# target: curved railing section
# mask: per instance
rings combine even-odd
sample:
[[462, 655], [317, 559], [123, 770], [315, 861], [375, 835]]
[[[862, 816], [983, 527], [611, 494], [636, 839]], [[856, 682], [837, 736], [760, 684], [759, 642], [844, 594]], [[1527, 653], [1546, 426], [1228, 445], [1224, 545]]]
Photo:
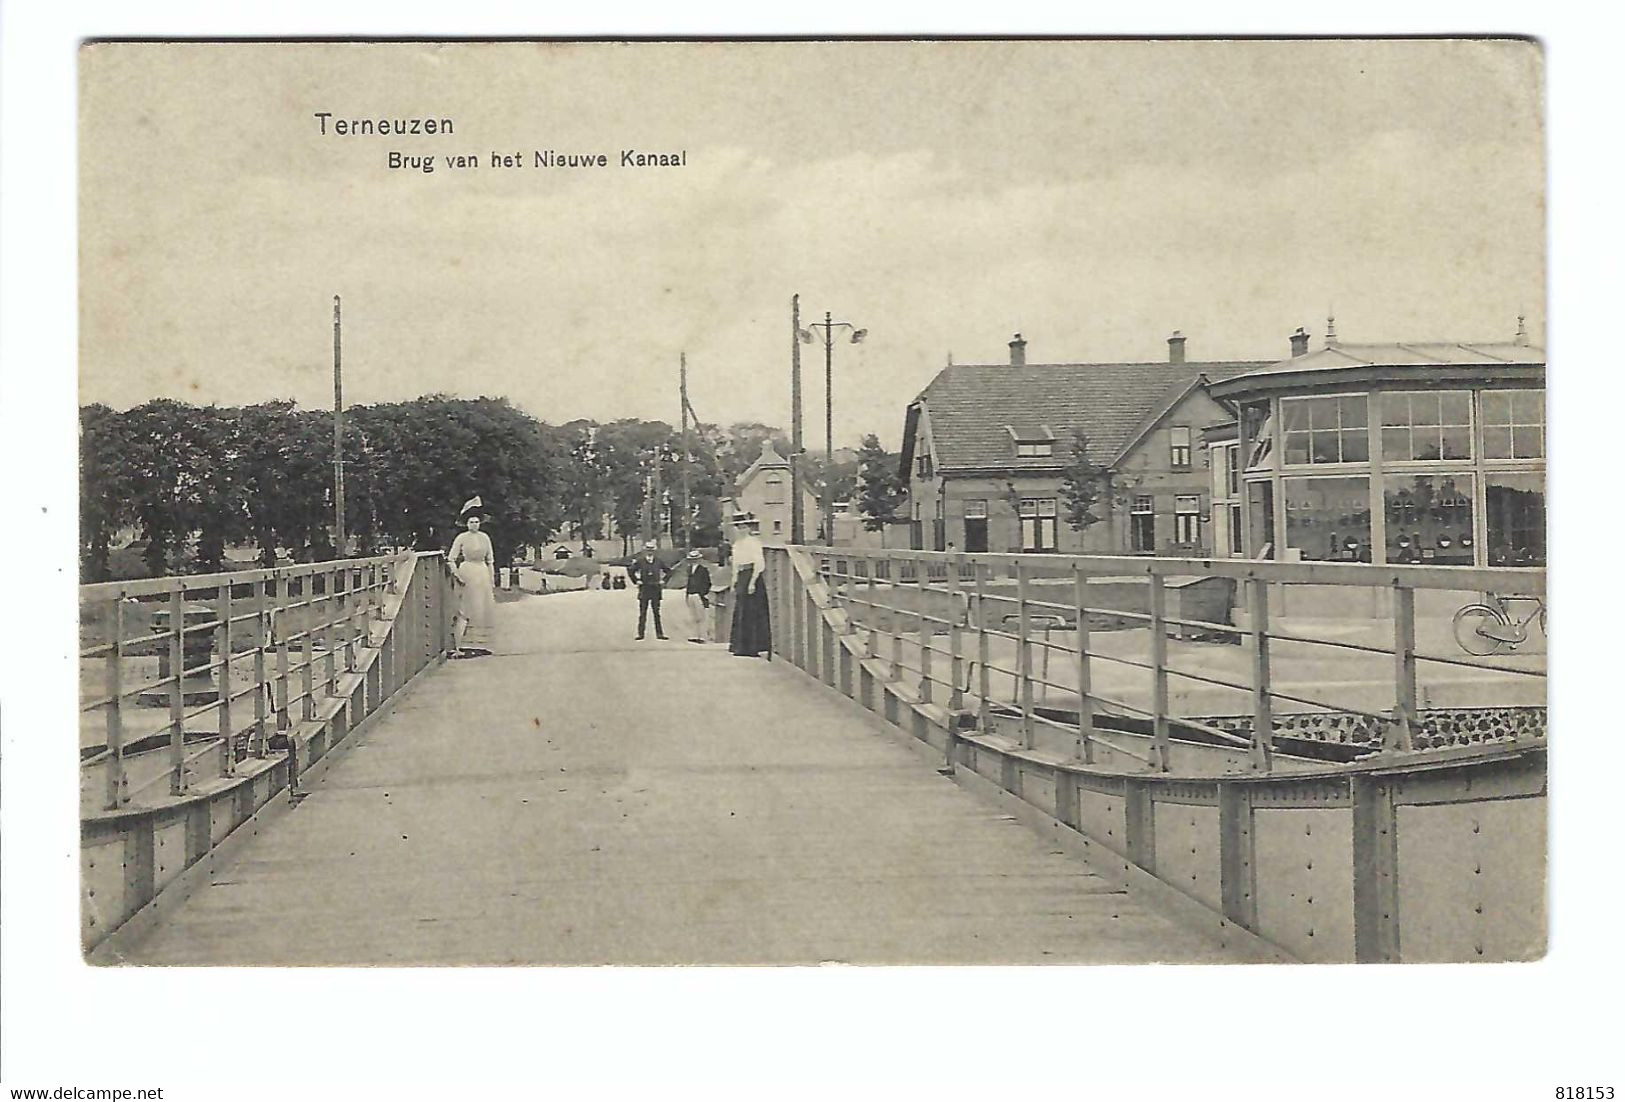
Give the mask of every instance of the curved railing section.
[[995, 790], [1031, 821], [1074, 843], [1097, 868], [1156, 892], [1220, 935], [1292, 960], [1333, 961], [1529, 959], [1545, 950], [1545, 571], [1177, 559], [868, 551], [799, 547], [768, 549], [774, 657], [788, 661], [941, 751], [945, 764], [962, 782]]
[[80, 731], [83, 944], [112, 960], [109, 938], [134, 936], [182, 898], [185, 885], [274, 811], [299, 799], [301, 778], [420, 672], [443, 658], [449, 647], [451, 607], [443, 555], [429, 552], [216, 574], [95, 584], [80, 587]]

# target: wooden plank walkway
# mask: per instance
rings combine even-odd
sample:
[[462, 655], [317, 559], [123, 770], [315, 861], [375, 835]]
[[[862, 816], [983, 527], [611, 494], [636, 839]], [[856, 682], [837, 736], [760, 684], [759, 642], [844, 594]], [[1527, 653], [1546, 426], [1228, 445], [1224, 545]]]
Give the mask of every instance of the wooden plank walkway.
[[271, 825], [125, 958], [140, 964], [301, 965], [418, 964], [685, 964], [1207, 962], [1235, 959], [1203, 935], [1174, 924], [932, 769], [877, 720], [792, 668], [682, 641], [634, 641], [635, 599], [628, 590], [530, 597], [498, 608], [497, 654], [434, 670], [330, 768], [300, 805]]

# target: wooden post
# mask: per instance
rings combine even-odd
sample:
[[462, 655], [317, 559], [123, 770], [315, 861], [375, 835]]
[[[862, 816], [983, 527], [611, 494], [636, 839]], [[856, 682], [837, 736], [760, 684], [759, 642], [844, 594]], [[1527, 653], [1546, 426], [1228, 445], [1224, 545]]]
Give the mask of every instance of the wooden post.
[[308, 721], [314, 718], [314, 649], [316, 636], [314, 621], [314, 571], [303, 576], [301, 589], [303, 630], [301, 634], [303, 658], [300, 668], [302, 697], [301, 715], [303, 720]]
[[889, 569], [888, 585], [892, 598], [888, 613], [888, 630], [890, 637], [890, 680], [895, 681], [901, 679], [903, 671], [901, 659], [902, 653], [902, 640], [900, 632], [902, 579], [902, 561], [888, 559], [888, 565], [893, 569]]
[[1268, 582], [1262, 578], [1251, 578], [1246, 581], [1248, 597], [1252, 683], [1253, 727], [1250, 749], [1250, 764], [1255, 771], [1269, 771], [1272, 766], [1274, 730], [1271, 691], [1271, 668], [1269, 627]]
[[106, 740], [109, 754], [106, 775], [106, 809], [115, 811], [129, 802], [127, 775], [124, 760], [122, 666], [124, 653], [125, 615], [123, 591], [113, 597], [108, 622], [112, 630], [112, 650], [109, 655], [106, 670], [106, 688], [110, 701], [106, 709]]
[[1413, 749], [1413, 735], [1417, 712], [1417, 666], [1415, 648], [1415, 617], [1414, 590], [1396, 582], [1393, 588], [1394, 642], [1396, 700], [1393, 723], [1389, 733], [1388, 749], [1407, 751]]
[[950, 686], [949, 709], [955, 713], [961, 711], [964, 705], [963, 674], [963, 625], [960, 610], [962, 598], [961, 581], [964, 557], [961, 553], [949, 560], [948, 596], [951, 612], [949, 634], [950, 664]]
[[1029, 750], [1036, 744], [1033, 719], [1034, 699], [1032, 680], [1032, 657], [1030, 639], [1031, 630], [1028, 581], [1025, 563], [1018, 561], [1015, 568], [1016, 572], [1018, 611], [1018, 625], [1017, 663], [1019, 684], [1018, 696], [1020, 702], [1022, 745]]
[[1079, 712], [1076, 755], [1084, 763], [1094, 762], [1093, 747], [1094, 726], [1091, 701], [1092, 689], [1089, 648], [1090, 644], [1087, 607], [1087, 577], [1082, 563], [1074, 564], [1074, 599], [1076, 619], [1077, 665], [1076, 671], [1079, 699]]
[[218, 729], [222, 744], [221, 776], [231, 776], [235, 773], [234, 732], [231, 707], [232, 703], [231, 663], [233, 646], [231, 629], [232, 607], [231, 584], [228, 579], [219, 586], [217, 601], [217, 618], [220, 622], [215, 634], [220, 656], [218, 675], [219, 696]]
[[1150, 647], [1152, 663], [1152, 694], [1153, 748], [1154, 769], [1167, 773], [1170, 767], [1170, 755], [1168, 701], [1166, 604], [1166, 592], [1162, 575], [1153, 573], [1150, 577]]
[[337, 567], [324, 574], [325, 608], [323, 615], [323, 638], [326, 655], [324, 664], [325, 682], [325, 692], [329, 695], [336, 693], [337, 674], [337, 661], [335, 628], [338, 608], [336, 594], [339, 571]]
[[291, 731], [290, 700], [291, 702], [288, 626], [284, 615], [289, 604], [290, 588], [288, 576], [278, 573], [273, 580], [276, 590], [271, 617], [271, 636], [277, 650], [276, 729], [285, 734]]
[[975, 565], [975, 612], [976, 618], [979, 708], [978, 713], [978, 729], [983, 732], [991, 730], [991, 676], [990, 663], [991, 657], [990, 638], [987, 628], [987, 615], [986, 584], [989, 567], [981, 563]]
[[270, 628], [266, 597], [270, 583], [266, 578], [254, 582], [257, 642], [254, 658], [255, 704], [255, 718], [254, 733], [251, 740], [251, 752], [256, 759], [263, 759], [267, 751], [267, 694], [270, 689], [266, 658], [266, 652], [271, 643]]
[[916, 579], [918, 604], [916, 610], [916, 622], [920, 651], [921, 679], [920, 700], [927, 703], [933, 701], [931, 639], [933, 632], [926, 613], [929, 593], [928, 562], [922, 560], [916, 563]]
[[866, 656], [872, 659], [878, 657], [876, 614], [877, 592], [875, 562], [874, 558], [865, 558], [866, 604], [865, 622], [866, 634]]
[[185, 618], [183, 583], [177, 582], [171, 592], [169, 605], [170, 615], [170, 789], [171, 795], [181, 795], [187, 791], [185, 772], [183, 677], [185, 670], [184, 644]]

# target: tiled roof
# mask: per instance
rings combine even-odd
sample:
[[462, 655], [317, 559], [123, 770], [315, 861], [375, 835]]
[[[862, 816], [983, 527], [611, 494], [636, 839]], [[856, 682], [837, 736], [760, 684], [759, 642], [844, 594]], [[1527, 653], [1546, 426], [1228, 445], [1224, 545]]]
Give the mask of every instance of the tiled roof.
[[[1091, 457], [1097, 463], [1109, 462], [1143, 428], [1144, 422], [1200, 376], [1216, 381], [1270, 366], [1268, 361], [1006, 365], [956, 365], [944, 368], [919, 396], [928, 413], [938, 467], [948, 469], [989, 467], [1051, 469], [1068, 461], [1069, 442], [1078, 428], [1089, 437]], [[1004, 426], [1042, 425], [1052, 428], [1057, 439], [1054, 458], [1017, 458], [1011, 433]]]

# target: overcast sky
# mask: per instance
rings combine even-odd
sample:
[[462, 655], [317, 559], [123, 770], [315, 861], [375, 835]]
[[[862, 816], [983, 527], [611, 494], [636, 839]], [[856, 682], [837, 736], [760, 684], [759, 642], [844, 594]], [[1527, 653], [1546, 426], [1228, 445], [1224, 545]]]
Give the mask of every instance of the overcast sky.
[[[504, 395], [541, 419], [677, 417], [677, 354], [688, 351], [692, 403], [705, 420], [788, 423], [789, 301], [799, 291], [806, 321], [830, 311], [869, 329], [869, 340], [835, 350], [837, 444], [874, 432], [895, 447], [906, 404], [945, 362], [999, 362], [1019, 329], [1032, 362], [1163, 359], [1170, 330], [1185, 332], [1190, 359], [1284, 358], [1295, 326], [1322, 336], [1329, 304], [1346, 341], [1510, 339], [1522, 312], [1537, 342], [1544, 340], [1544, 181], [1540, 53], [1527, 43], [1034, 43], [312, 45], [98, 45], [81, 52], [82, 400], [126, 406], [160, 395], [228, 405], [289, 397], [309, 407], [331, 404], [331, 296], [343, 295], [346, 402], [406, 399], [425, 393]], [[453, 118], [454, 136], [321, 136], [314, 115]], [[581, 172], [528, 167], [534, 150], [605, 152], [612, 167]], [[477, 155], [480, 169], [388, 170], [387, 153]], [[822, 349], [806, 349], [810, 441], [822, 442]], [[686, 168], [616, 168], [624, 149], [688, 152]], [[521, 153], [527, 168], [491, 169], [491, 152]]]

